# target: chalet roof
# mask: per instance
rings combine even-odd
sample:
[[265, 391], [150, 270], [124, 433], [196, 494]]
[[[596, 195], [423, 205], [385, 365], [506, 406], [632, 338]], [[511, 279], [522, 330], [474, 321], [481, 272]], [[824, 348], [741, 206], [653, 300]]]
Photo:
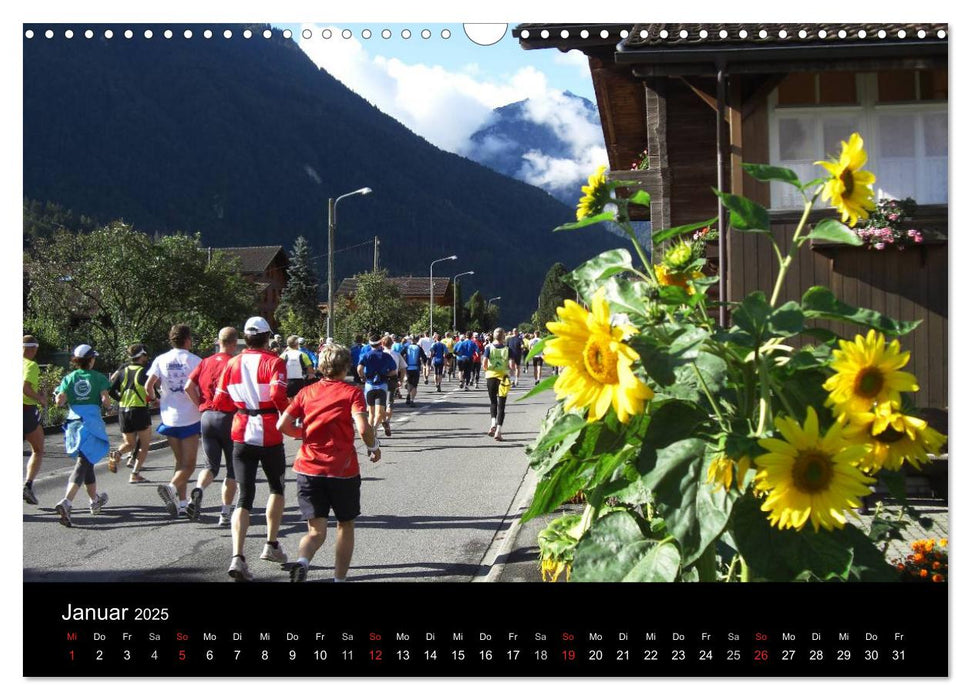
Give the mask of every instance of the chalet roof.
[[[387, 279], [398, 288], [403, 297], [423, 299], [429, 295], [429, 277], [390, 277]], [[432, 292], [436, 298], [445, 295], [451, 282], [451, 277], [433, 277]], [[335, 296], [351, 296], [356, 289], [357, 281], [353, 278], [346, 278], [341, 281]]]
[[231, 247], [213, 248], [227, 254], [237, 257], [240, 261], [241, 272], [251, 274], [261, 274], [265, 272], [279, 255], [283, 255], [283, 265], [287, 264], [287, 257], [284, 248], [278, 244], [271, 246]]
[[[648, 47], [676, 48], [686, 46], [697, 46], [726, 48], [736, 46], [766, 46], [815, 45], [834, 46], [888, 44], [897, 45], [906, 40], [935, 43], [946, 39], [947, 25], [939, 23], [862, 24], [826, 23], [752, 24], [730, 23], [703, 24], [699, 23], [651, 23], [634, 25], [628, 36], [619, 43], [618, 50], [622, 52]], [[945, 31], [945, 38], [938, 38], [938, 31]]]
[[[611, 43], [617, 64], [646, 64], [657, 67], [635, 73], [639, 75], [691, 72], [686, 66], [724, 61], [732, 63], [734, 72], [766, 71], [766, 63], [774, 63], [776, 69], [808, 68], [850, 61], [946, 61], [948, 25], [944, 23], [893, 23], [871, 24], [833, 23], [744, 24], [736, 23], [636, 23], [632, 24], [589, 25], [521, 24], [512, 31], [524, 49], [557, 48], [563, 51], [579, 49], [591, 54]], [[664, 70], [665, 65], [672, 66], [671, 71]], [[585, 28], [588, 38], [581, 37]]]

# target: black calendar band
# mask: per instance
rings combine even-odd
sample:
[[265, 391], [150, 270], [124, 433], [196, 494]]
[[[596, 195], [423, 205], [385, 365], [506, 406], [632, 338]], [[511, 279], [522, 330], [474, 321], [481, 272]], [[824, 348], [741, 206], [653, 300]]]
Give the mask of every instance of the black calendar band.
[[[29, 677], [192, 676], [310, 677], [437, 676], [819, 677], [948, 676], [947, 586], [942, 584], [461, 584], [457, 583], [313, 584], [283, 588], [286, 584], [71, 584], [25, 583], [24, 675]], [[244, 623], [237, 611], [245, 608], [257, 613]], [[253, 607], [253, 600], [274, 602], [265, 608]]]

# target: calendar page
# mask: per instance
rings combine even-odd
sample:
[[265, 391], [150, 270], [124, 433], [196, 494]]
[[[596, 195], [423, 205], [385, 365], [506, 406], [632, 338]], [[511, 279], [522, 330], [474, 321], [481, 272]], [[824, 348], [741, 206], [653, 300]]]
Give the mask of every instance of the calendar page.
[[[131, 15], [26, 13], [22, 22], [23, 236], [23, 677], [49, 677], [907, 678], [949, 676], [949, 369], [948, 365], [949, 25], [945, 22], [559, 22], [556, 11], [503, 23], [420, 21], [317, 7], [302, 17], [270, 6], [221, 21], [124, 21]], [[654, 16], [632, 8], [626, 21]]]

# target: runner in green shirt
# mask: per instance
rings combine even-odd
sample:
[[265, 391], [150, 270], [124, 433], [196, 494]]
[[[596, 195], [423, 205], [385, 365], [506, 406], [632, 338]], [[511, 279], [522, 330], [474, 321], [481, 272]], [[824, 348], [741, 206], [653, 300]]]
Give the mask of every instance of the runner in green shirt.
[[32, 484], [40, 468], [44, 452], [44, 435], [40, 417], [40, 408], [47, 406], [47, 398], [39, 393], [39, 364], [33, 360], [38, 351], [39, 343], [33, 335], [24, 335], [23, 340], [23, 396], [24, 438], [30, 446], [31, 456], [28, 461], [26, 478], [23, 489], [23, 499], [31, 505], [37, 505], [38, 501], [32, 490]]

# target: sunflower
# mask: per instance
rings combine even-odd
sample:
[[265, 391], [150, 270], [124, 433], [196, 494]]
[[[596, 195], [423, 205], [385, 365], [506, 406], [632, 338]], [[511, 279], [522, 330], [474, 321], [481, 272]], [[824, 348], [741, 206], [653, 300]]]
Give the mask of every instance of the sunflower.
[[910, 352], [900, 352], [900, 342], [895, 340], [887, 344], [883, 335], [871, 329], [865, 339], [858, 334], [853, 341], [839, 341], [840, 349], [834, 350], [831, 366], [837, 373], [827, 379], [823, 386], [830, 394], [825, 404], [834, 407], [834, 411], [842, 421], [846, 413], [867, 413], [877, 404], [892, 402], [899, 406], [901, 398], [900, 391], [912, 392], [919, 390], [915, 375], [899, 370], [909, 362]]
[[679, 272], [673, 271], [663, 264], [654, 265], [655, 274], [659, 284], [680, 287], [686, 290], [690, 296], [696, 292], [691, 280], [701, 278], [703, 275], [696, 270], [688, 272]]
[[877, 405], [872, 412], [849, 414], [846, 435], [851, 441], [867, 445], [870, 449], [860, 466], [868, 473], [873, 473], [881, 469], [898, 472], [906, 460], [916, 467], [928, 462], [930, 454], [939, 454], [947, 437], [929, 427], [926, 421], [900, 412], [891, 402]]
[[816, 532], [821, 525], [824, 529], [842, 528], [846, 522], [843, 510], [862, 506], [859, 498], [870, 493], [869, 484], [875, 482], [854, 466], [866, 453], [867, 447], [848, 443], [840, 423], [834, 423], [824, 436], [820, 436], [817, 413], [809, 406], [804, 426], [789, 417], [776, 417], [775, 426], [784, 439], [764, 438], [758, 444], [768, 451], [754, 460], [760, 469], [756, 476], [756, 487], [768, 494], [761, 509], [769, 513], [769, 522], [780, 529], [792, 528], [799, 530], [810, 520]]
[[[745, 475], [751, 466], [751, 459], [747, 456], [743, 456], [736, 461], [724, 454], [720, 454], [709, 465], [707, 473], [707, 483], [713, 484], [714, 488], [724, 488], [727, 492], [731, 487], [733, 476], [740, 491]], [[734, 470], [737, 465], [737, 476]]]
[[639, 354], [622, 341], [624, 337], [635, 333], [635, 328], [627, 325], [612, 326], [609, 307], [602, 290], [598, 290], [593, 299], [591, 312], [570, 300], [565, 300], [564, 306], [557, 309], [558, 320], [547, 323], [547, 327], [556, 337], [550, 340], [544, 348], [544, 360], [549, 364], [565, 368], [553, 386], [558, 399], [567, 398], [564, 409], [590, 407], [588, 421], [600, 420], [612, 405], [620, 421], [626, 423], [630, 417], [643, 411], [644, 401], [653, 398], [653, 391], [633, 374], [632, 364], [639, 359]]
[[825, 183], [822, 195], [824, 199], [829, 200], [841, 215], [844, 222], [849, 220], [849, 226], [856, 226], [858, 219], [865, 220], [869, 217], [869, 212], [876, 210], [872, 185], [876, 179], [873, 173], [861, 169], [867, 160], [867, 154], [863, 146], [863, 140], [858, 133], [853, 133], [848, 142], [842, 142], [842, 150], [839, 158], [831, 161], [819, 161], [815, 163], [826, 169], [833, 176]]
[[587, 185], [581, 187], [583, 194], [577, 206], [576, 217], [578, 221], [594, 216], [603, 212], [605, 205], [609, 202], [610, 191], [606, 183], [606, 165], [599, 167], [595, 173], [589, 176]]

